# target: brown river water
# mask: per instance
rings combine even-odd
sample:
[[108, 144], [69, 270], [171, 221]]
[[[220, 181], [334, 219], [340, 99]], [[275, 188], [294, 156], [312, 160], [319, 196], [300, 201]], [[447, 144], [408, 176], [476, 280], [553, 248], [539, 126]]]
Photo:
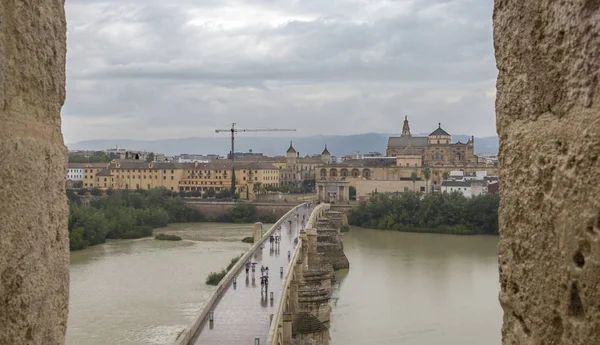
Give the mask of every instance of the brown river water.
[[[331, 328], [331, 345], [395, 344], [416, 345], [499, 345], [502, 314], [498, 301], [497, 237], [468, 237], [426, 234], [413, 234], [354, 228], [344, 236], [344, 247], [352, 269], [338, 273], [339, 287], [334, 293]], [[148, 239], [114, 241], [71, 254], [71, 279], [67, 345], [101, 345], [170, 344], [204, 304], [214, 288], [204, 284], [207, 274], [225, 267], [231, 258], [240, 254], [250, 246], [239, 241], [252, 233], [252, 224], [189, 223], [172, 225], [159, 231], [180, 235], [185, 241], [173, 242]]]

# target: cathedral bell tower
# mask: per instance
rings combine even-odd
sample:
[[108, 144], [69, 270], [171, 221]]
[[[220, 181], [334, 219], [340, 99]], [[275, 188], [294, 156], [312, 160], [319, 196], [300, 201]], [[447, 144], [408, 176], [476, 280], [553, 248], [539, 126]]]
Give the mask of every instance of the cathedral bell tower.
[[407, 116], [405, 116], [405, 118], [402, 131], [401, 137], [406, 137], [410, 138], [411, 136], [409, 124], [407, 118]]

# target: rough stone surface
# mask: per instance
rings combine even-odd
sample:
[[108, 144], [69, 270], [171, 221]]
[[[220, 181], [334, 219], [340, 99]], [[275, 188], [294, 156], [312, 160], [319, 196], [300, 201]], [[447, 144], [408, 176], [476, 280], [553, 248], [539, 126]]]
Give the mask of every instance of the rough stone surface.
[[494, 39], [498, 71], [496, 110], [500, 147], [501, 208], [500, 213], [500, 301], [504, 310], [503, 345], [552, 344], [600, 344], [600, 98], [599, 82], [600, 50], [600, 0], [529, 1], [517, 0], [496, 0], [494, 14]]
[[63, 344], [66, 329], [69, 268], [68, 264], [67, 205], [64, 189], [66, 166], [66, 151], [61, 133], [60, 111], [65, 98], [66, 27], [63, 0], [0, 0], [0, 344]]

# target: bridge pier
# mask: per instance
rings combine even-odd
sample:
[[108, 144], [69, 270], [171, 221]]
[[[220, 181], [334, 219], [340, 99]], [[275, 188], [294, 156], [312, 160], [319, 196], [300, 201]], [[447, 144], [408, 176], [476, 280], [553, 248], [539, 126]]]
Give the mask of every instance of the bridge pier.
[[260, 242], [261, 238], [262, 238], [263, 224], [260, 222], [256, 222], [253, 226], [253, 236], [254, 242], [252, 243], [256, 243]]
[[290, 312], [285, 312], [287, 313], [283, 313], [283, 319], [282, 340], [282, 345], [291, 345], [292, 343], [292, 334], [293, 318], [293, 314]]

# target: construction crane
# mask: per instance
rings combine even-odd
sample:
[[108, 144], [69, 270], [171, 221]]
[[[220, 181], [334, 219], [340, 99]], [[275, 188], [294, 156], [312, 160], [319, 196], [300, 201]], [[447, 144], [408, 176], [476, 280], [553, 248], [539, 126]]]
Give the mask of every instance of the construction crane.
[[231, 151], [232, 173], [232, 178], [231, 191], [234, 196], [236, 192], [236, 186], [235, 167], [234, 169], [235, 163], [235, 134], [241, 132], [283, 132], [285, 131], [290, 132], [294, 131], [295, 133], [296, 129], [270, 129], [266, 128], [260, 129], [244, 129], [236, 128], [236, 123], [232, 123], [231, 128], [227, 129], [219, 129], [215, 130], [216, 133], [229, 132], [231, 133]]

